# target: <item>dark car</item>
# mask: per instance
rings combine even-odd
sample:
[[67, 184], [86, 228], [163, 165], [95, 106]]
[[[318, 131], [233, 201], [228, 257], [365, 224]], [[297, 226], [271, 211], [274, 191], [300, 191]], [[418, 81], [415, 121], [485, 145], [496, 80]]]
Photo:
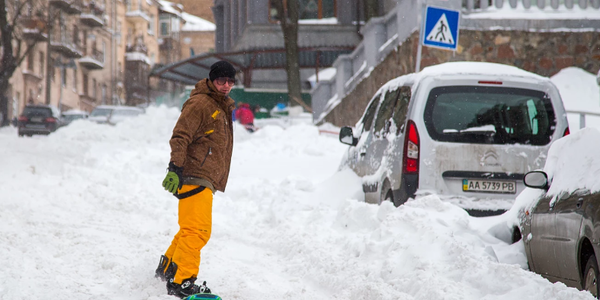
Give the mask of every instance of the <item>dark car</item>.
[[[597, 283], [599, 273], [598, 269], [600, 249], [600, 192], [592, 192], [586, 188], [576, 188], [569, 192], [565, 187], [558, 192], [554, 191], [551, 196], [548, 192], [552, 181], [544, 171], [531, 171], [524, 176], [524, 183], [528, 187], [544, 190], [534, 201], [532, 207], [523, 214], [520, 223], [520, 229], [530, 270], [541, 275], [553, 282], [559, 281], [576, 288], [589, 291], [594, 297], [598, 298], [599, 294]], [[553, 183], [559, 187], [558, 182]]]
[[49, 105], [27, 105], [24, 109], [22, 114], [18, 118], [17, 124], [19, 136], [28, 135], [26, 136], [31, 136], [35, 134], [49, 134], [57, 130], [62, 125], [62, 121], [59, 108]]

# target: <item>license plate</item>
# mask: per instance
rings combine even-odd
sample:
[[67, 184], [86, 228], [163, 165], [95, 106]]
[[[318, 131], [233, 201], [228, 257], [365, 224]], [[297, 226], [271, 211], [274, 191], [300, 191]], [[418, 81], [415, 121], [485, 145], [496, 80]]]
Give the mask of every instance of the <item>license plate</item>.
[[28, 124], [24, 127], [28, 128], [39, 129], [45, 129], [45, 125], [29, 124]]
[[42, 120], [42, 118], [40, 117], [35, 117], [31, 118], [31, 121], [34, 122], [41, 122]]
[[477, 180], [463, 179], [463, 192], [474, 192], [497, 193], [512, 194], [516, 194], [516, 181], [504, 181], [482, 180]]

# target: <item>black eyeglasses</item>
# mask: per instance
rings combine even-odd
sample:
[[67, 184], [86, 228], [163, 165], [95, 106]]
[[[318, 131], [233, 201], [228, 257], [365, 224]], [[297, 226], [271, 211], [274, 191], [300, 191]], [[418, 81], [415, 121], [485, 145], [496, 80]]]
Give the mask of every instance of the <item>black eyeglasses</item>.
[[220, 85], [225, 85], [227, 83], [231, 86], [233, 86], [235, 83], [235, 79], [225, 77], [215, 78], [214, 82]]

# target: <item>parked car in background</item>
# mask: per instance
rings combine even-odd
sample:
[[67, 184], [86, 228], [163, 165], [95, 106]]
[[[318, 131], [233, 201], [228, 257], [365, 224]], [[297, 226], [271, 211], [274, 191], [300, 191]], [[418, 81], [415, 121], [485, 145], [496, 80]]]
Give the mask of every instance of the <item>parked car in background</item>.
[[137, 116], [143, 113], [145, 111], [142, 109], [137, 107], [125, 106], [120, 106], [102, 105], [94, 108], [89, 116], [89, 120], [101, 124], [109, 124], [114, 125], [119, 122], [123, 121], [125, 119]]
[[73, 110], [69, 110], [62, 113], [62, 117], [63, 121], [66, 125], [70, 124], [73, 121], [79, 119], [86, 119], [90, 116], [88, 112], [76, 109], [71, 109]]
[[57, 107], [49, 105], [27, 105], [17, 120], [18, 135], [21, 136], [25, 135], [30, 136], [37, 134], [49, 134], [55, 131], [60, 127], [63, 126], [63, 122], [61, 118], [60, 111]]
[[569, 286], [590, 291], [597, 299], [600, 294], [597, 285], [600, 248], [600, 185], [597, 178], [600, 173], [600, 158], [597, 154], [600, 143], [600, 130], [596, 128], [585, 128], [553, 144], [549, 152], [547, 162], [543, 171], [533, 171], [526, 174], [524, 178], [525, 185], [531, 188], [520, 194], [515, 205], [519, 211], [519, 231], [515, 236], [522, 236], [529, 269], [554, 282], [559, 281]]
[[479, 62], [451, 62], [425, 68], [419, 73], [405, 75], [389, 81], [376, 92], [358, 123], [353, 127], [343, 127], [340, 132], [340, 142], [350, 145], [341, 167], [348, 166], [361, 178], [366, 202], [377, 203], [388, 200], [397, 206], [414, 197], [429, 194], [435, 194], [468, 210], [473, 214], [498, 214], [510, 208], [517, 194], [525, 188], [522, 181], [525, 172], [542, 168], [551, 143], [569, 133], [565, 111], [559, 92], [550, 79], [507, 65]]

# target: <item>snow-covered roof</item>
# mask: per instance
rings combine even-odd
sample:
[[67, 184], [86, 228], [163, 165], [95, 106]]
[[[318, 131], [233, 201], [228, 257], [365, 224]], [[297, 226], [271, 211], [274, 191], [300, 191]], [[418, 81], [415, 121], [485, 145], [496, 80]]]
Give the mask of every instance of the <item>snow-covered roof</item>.
[[216, 25], [209, 21], [194, 15], [184, 12], [182, 14], [183, 19], [187, 22], [182, 26], [182, 31], [216, 31]]
[[174, 6], [178, 6], [181, 10], [183, 10], [183, 6], [180, 4], [178, 4], [171, 2], [163, 0], [159, 0], [160, 8], [162, 11], [181, 17], [181, 12], [174, 8]]

